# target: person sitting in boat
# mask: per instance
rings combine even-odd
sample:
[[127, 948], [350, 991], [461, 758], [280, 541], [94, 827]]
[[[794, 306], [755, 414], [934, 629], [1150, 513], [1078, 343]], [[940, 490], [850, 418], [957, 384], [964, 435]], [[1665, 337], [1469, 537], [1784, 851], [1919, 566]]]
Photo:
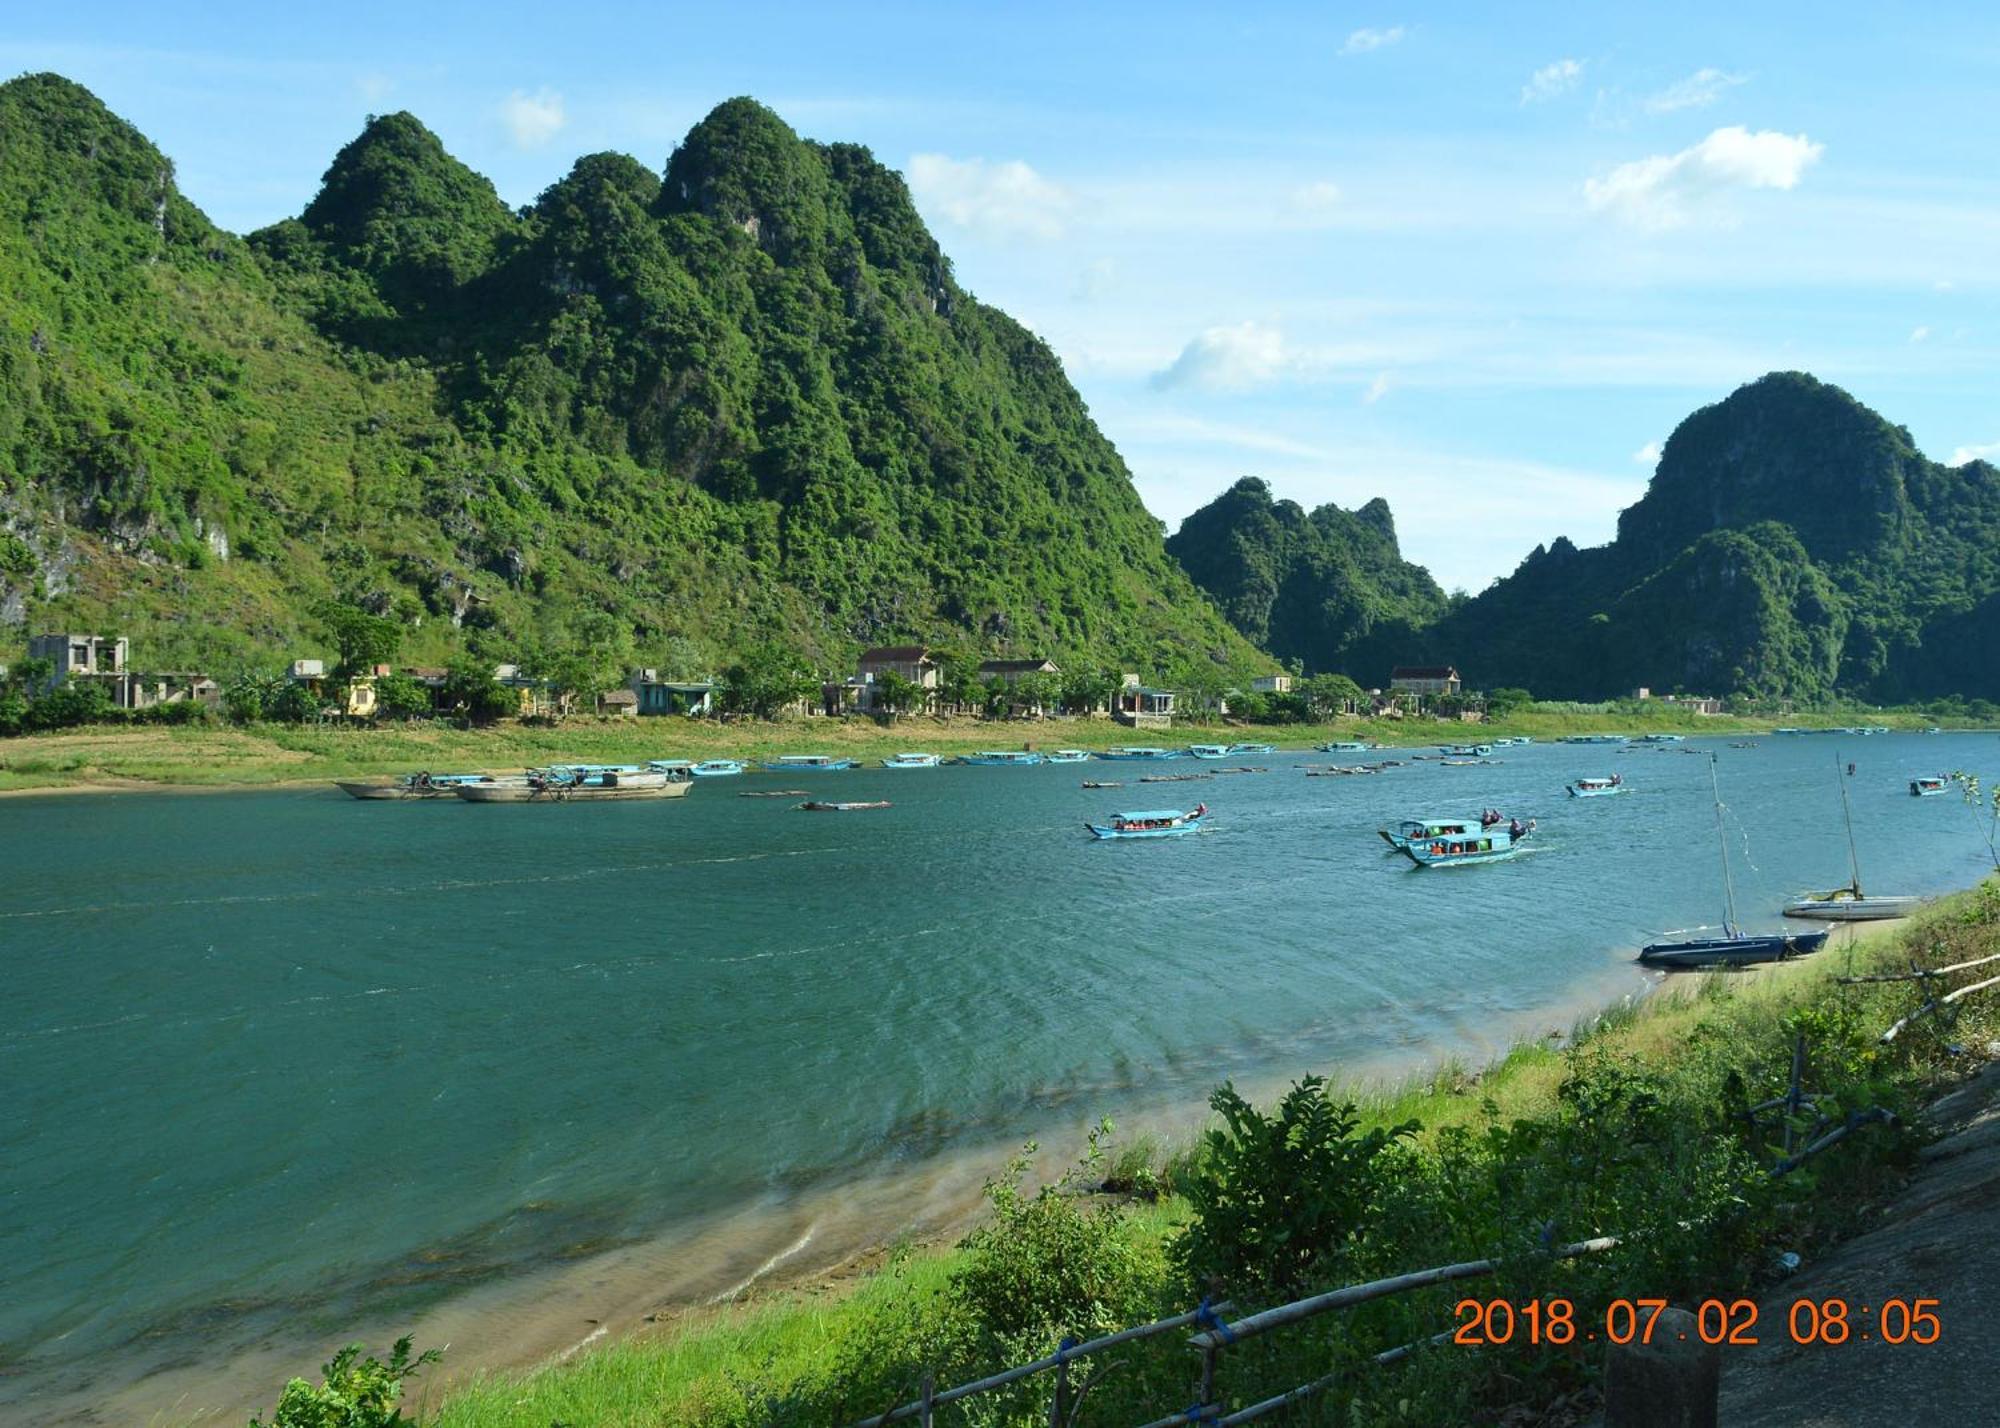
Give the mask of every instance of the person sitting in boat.
[[1517, 839], [1522, 837], [1526, 831], [1526, 826], [1517, 816], [1509, 822], [1509, 828], [1510, 838]]
[[1206, 815], [1206, 807], [1205, 803], [1198, 803], [1191, 816], [1193, 818], [1199, 818]]
[[1481, 828], [1487, 828], [1493, 826], [1502, 820], [1502, 815], [1497, 809], [1490, 808], [1483, 810], [1481, 816]]
[[1622, 774], [1614, 773], [1610, 779], [1611, 786], [1622, 786]]

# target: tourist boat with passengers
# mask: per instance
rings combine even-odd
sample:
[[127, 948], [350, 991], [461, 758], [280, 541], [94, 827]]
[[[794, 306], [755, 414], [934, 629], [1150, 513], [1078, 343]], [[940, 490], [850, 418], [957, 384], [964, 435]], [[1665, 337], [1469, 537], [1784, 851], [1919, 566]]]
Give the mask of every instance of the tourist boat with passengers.
[[335, 785], [351, 797], [366, 801], [405, 800], [422, 800], [452, 797], [458, 787], [467, 784], [492, 781], [491, 776], [482, 774], [436, 774], [424, 771], [392, 779], [354, 780], [337, 780]]
[[1192, 758], [1211, 761], [1224, 759], [1230, 756], [1229, 746], [1217, 744], [1196, 744], [1188, 746], [1187, 752]]
[[1116, 746], [1100, 752], [1099, 758], [1115, 761], [1155, 761], [1176, 759], [1183, 756], [1182, 750], [1150, 746]]
[[1951, 786], [1950, 778], [1943, 775], [1920, 776], [1910, 781], [1909, 786], [1910, 793], [1917, 797], [1932, 797], [1947, 793]]
[[1079, 764], [1088, 762], [1091, 756], [1088, 751], [1079, 749], [1056, 749], [1046, 754], [1046, 762], [1052, 764]]
[[596, 771], [554, 767], [532, 771], [520, 778], [461, 785], [455, 791], [458, 798], [472, 803], [592, 802], [684, 797], [692, 786], [690, 781], [662, 772], [609, 769]]
[[689, 771], [690, 777], [701, 778], [740, 776], [746, 772], [746, 763], [733, 759], [714, 759], [699, 762], [692, 765]]
[[1722, 800], [1717, 779], [1715, 754], [1709, 755], [1716, 832], [1720, 854], [1725, 913], [1722, 936], [1681, 937], [1644, 946], [1637, 957], [1642, 964], [1670, 970], [1719, 969], [1787, 960], [1821, 950], [1831, 933], [1825, 930], [1803, 933], [1786, 931], [1764, 934], [1742, 932], [1738, 925]]
[[1490, 811], [1475, 820], [1437, 820], [1454, 823], [1465, 831], [1441, 832], [1425, 837], [1411, 837], [1393, 845], [1419, 867], [1437, 867], [1500, 861], [1516, 856], [1536, 826], [1533, 820], [1505, 819]]
[[1445, 818], [1405, 819], [1392, 828], [1378, 829], [1378, 834], [1396, 851], [1404, 851], [1410, 843], [1475, 837], [1497, 817], [1483, 814], [1475, 818]]
[[1827, 892], [1810, 894], [1787, 904], [1782, 911], [1786, 917], [1827, 921], [1856, 921], [1889, 919], [1910, 916], [1921, 904], [1921, 898], [1905, 895], [1869, 895], [1863, 890], [1845, 776], [1841, 775], [1840, 760], [1836, 754], [1835, 767], [1850, 855], [1850, 884]]
[[1133, 811], [1113, 814], [1107, 824], [1085, 823], [1087, 830], [1097, 839], [1144, 839], [1180, 836], [1197, 831], [1207, 814], [1206, 804], [1199, 804], [1192, 811], [1170, 810]]
[[1044, 756], [1040, 752], [1017, 750], [1007, 751], [982, 751], [962, 756], [959, 760], [960, 764], [980, 766], [1003, 766], [1022, 767], [1038, 765], [1044, 762]]
[[857, 760], [826, 755], [804, 754], [781, 755], [764, 761], [762, 766], [766, 771], [792, 773], [845, 771], [857, 766]]
[[1581, 778], [1566, 787], [1569, 795], [1574, 798], [1600, 797], [1621, 795], [1630, 792], [1629, 787], [1623, 783], [1622, 776], [1615, 774], [1607, 777]]
[[937, 768], [942, 762], [940, 755], [924, 752], [907, 752], [895, 754], [880, 761], [884, 769], [904, 770]]

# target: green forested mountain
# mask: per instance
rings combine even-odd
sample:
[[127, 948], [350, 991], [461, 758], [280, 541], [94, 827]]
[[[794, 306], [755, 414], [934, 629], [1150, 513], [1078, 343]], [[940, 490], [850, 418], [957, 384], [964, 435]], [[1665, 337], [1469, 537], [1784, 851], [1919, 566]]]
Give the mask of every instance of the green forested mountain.
[[750, 99], [725, 102], [656, 170], [620, 154], [594, 154], [518, 213], [407, 113], [375, 118], [336, 158], [304, 213], [244, 239], [219, 231], [174, 188], [172, 163], [83, 89], [54, 75], [0, 85], [0, 649], [41, 627], [118, 628], [146, 664], [226, 666], [325, 643], [310, 610], [330, 598], [396, 616], [413, 654], [467, 647], [503, 658], [529, 643], [613, 643], [648, 661], [671, 649], [713, 660], [749, 639], [779, 635], [837, 662], [858, 644], [903, 637], [1120, 662], [1166, 674], [1187, 661], [1240, 672], [1257, 660], [1169, 557], [1122, 464], [1041, 340], [961, 290], [898, 177], [857, 146], [809, 144]]
[[[1546, 697], [1603, 698], [1637, 686], [1812, 700], [1843, 694], [1889, 701], [1945, 696], [2000, 697], [2000, 471], [1982, 461], [1949, 468], [1924, 458], [1908, 435], [1840, 390], [1801, 373], [1775, 373], [1686, 418], [1669, 439], [1645, 496], [1622, 514], [1613, 543], [1585, 550], [1560, 537], [1531, 553], [1514, 573], [1416, 631], [1396, 631], [1397, 653], [1346, 641], [1337, 624], [1310, 637], [1299, 651], [1309, 667], [1340, 670], [1365, 683], [1380, 683], [1394, 662], [1453, 662], [1476, 687], [1520, 686]], [[1214, 505], [1240, 513], [1209, 525], [1229, 531], [1241, 551], [1219, 557], [1212, 533], [1194, 541], [1207, 554], [1188, 567], [1248, 635], [1278, 639], [1262, 591], [1288, 545], [1240, 485]], [[1340, 568], [1291, 598], [1308, 609], [1321, 588], [1337, 603], [1347, 600], [1353, 577]], [[1185, 553], [1190, 533], [1184, 527], [1171, 546]]]
[[1188, 517], [1166, 546], [1244, 636], [1281, 659], [1380, 682], [1390, 664], [1402, 659], [1417, 631], [1444, 616], [1447, 599], [1426, 570], [1402, 559], [1389, 506], [1378, 498], [1351, 512], [1328, 503], [1308, 513], [1292, 501], [1275, 501], [1265, 481], [1246, 476], [1211, 503]]

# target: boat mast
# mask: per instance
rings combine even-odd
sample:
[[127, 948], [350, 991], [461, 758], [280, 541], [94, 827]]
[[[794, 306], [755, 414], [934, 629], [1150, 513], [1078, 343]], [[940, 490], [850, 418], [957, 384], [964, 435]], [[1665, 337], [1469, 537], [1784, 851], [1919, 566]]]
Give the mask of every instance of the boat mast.
[[1837, 781], [1840, 791], [1847, 837], [1850, 853], [1851, 887], [1856, 900], [1864, 897], [1859, 875], [1858, 856], [1852, 825], [1850, 800], [1846, 792], [1845, 781], [1839, 754], [1836, 749], [1835, 756]]
[[1726, 911], [1725, 930], [1730, 937], [1736, 936], [1736, 912], [1733, 894], [1733, 884], [1727, 850], [1727, 843], [1723, 817], [1723, 804], [1720, 797], [1716, 768], [1716, 755], [1711, 752], [1710, 756], [1711, 764], [1710, 768], [1715, 818], [1721, 862]]

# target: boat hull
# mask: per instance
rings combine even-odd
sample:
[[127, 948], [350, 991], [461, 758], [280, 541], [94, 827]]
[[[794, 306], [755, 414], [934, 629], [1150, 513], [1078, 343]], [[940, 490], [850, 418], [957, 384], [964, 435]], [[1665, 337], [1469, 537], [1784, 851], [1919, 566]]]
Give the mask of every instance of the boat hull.
[[966, 765], [981, 766], [1000, 766], [1023, 767], [1038, 765], [1043, 762], [1043, 756], [1037, 753], [980, 753], [961, 757], [959, 762]]
[[1801, 899], [1785, 905], [1783, 915], [1790, 918], [1841, 922], [1880, 920], [1909, 917], [1921, 906], [1921, 899], [1911, 896], [1854, 897], [1850, 896]]
[[696, 764], [687, 771], [691, 778], [706, 778], [740, 776], [746, 771], [744, 765], [727, 761], [718, 761], [707, 764]]
[[1201, 827], [1197, 821], [1169, 828], [1129, 830], [1087, 823], [1086, 827], [1094, 837], [1103, 840], [1136, 840], [1181, 837], [1197, 832]]
[[677, 798], [686, 796], [692, 784], [685, 781], [644, 782], [572, 787], [547, 785], [537, 786], [525, 782], [464, 785], [454, 791], [464, 801], [482, 803], [539, 803], [598, 802]]
[[1649, 945], [1641, 950], [1638, 959], [1642, 964], [1672, 970], [1695, 970], [1753, 965], [1787, 960], [1819, 952], [1831, 934], [1827, 930], [1807, 933], [1786, 933], [1693, 940]]
[[1079, 750], [1061, 750], [1049, 753], [1045, 761], [1052, 764], [1080, 764], [1088, 762], [1091, 756], [1087, 751]]
[[789, 773], [815, 773], [844, 771], [856, 767], [858, 761], [851, 759], [830, 759], [824, 762], [787, 762], [782, 760], [766, 761], [761, 765], [766, 772]]
[[439, 779], [428, 784], [419, 785], [406, 780], [336, 780], [336, 786], [351, 797], [366, 801], [426, 800], [451, 797], [459, 787], [486, 782], [483, 777], [464, 776]]
[[1608, 788], [1592, 788], [1572, 785], [1567, 789], [1572, 798], [1587, 798], [1617, 796], [1629, 792], [1628, 787], [1622, 785]]

